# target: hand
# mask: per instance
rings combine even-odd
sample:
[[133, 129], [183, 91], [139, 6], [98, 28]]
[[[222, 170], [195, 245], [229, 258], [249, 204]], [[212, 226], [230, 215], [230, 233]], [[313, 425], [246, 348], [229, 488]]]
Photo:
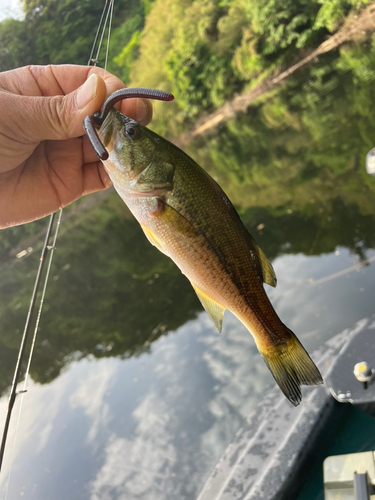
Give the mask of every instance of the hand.
[[[99, 110], [107, 96], [125, 86], [119, 79], [100, 68], [84, 66], [62, 65], [60, 66], [31, 66], [0, 73], [0, 228], [25, 223], [45, 216], [71, 203], [83, 195], [109, 187], [111, 182], [102, 164], [97, 157], [84, 133], [82, 125], [84, 117]], [[152, 105], [147, 99], [130, 99], [121, 102], [121, 111], [144, 125], [150, 122], [152, 115]]]

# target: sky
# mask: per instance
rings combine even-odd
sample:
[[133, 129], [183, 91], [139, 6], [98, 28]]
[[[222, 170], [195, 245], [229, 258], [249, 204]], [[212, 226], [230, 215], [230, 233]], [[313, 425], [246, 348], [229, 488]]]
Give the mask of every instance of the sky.
[[22, 1], [20, 0], [0, 0], [0, 22], [6, 18], [13, 17], [14, 17], [18, 19], [22, 18]]

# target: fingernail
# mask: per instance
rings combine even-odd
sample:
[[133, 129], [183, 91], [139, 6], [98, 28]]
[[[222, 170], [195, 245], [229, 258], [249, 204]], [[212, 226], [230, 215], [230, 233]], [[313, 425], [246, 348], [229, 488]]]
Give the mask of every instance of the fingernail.
[[146, 102], [142, 99], [137, 99], [136, 110], [136, 118], [135, 116], [136, 121], [142, 123], [148, 116], [148, 106]]
[[79, 109], [83, 109], [86, 106], [96, 97], [98, 82], [98, 77], [96, 74], [92, 74], [79, 90], [77, 96], [77, 105]]

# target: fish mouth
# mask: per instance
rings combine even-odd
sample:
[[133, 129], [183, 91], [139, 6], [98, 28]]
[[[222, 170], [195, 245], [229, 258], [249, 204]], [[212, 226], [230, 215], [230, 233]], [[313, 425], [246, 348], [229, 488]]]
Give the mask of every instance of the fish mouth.
[[125, 123], [133, 122], [137, 123], [133, 119], [126, 116], [122, 114], [114, 108], [109, 111], [109, 112], [97, 132], [103, 144], [108, 150], [110, 152], [116, 144], [121, 144], [123, 139], [122, 130]]
[[115, 113], [111, 112], [114, 110], [111, 110], [108, 114], [104, 121], [101, 125], [97, 132], [104, 146], [108, 149], [108, 147], [112, 141], [112, 136], [116, 129], [115, 124]]

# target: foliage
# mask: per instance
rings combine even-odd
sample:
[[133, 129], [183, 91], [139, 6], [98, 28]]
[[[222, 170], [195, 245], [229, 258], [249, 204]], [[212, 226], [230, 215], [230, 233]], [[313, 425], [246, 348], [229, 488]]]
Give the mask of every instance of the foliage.
[[[247, 115], [228, 121], [223, 132], [218, 136], [201, 140], [193, 149], [193, 155], [228, 188], [230, 198], [245, 207], [270, 207], [280, 215], [289, 213], [290, 208], [307, 217], [316, 212], [318, 203], [324, 213], [338, 198], [348, 207], [354, 203], [359, 214], [365, 217], [374, 213], [373, 196], [375, 189], [374, 179], [367, 175], [364, 168], [364, 159], [368, 150], [372, 148], [375, 132], [375, 116], [371, 111], [375, 105], [375, 99], [372, 88], [375, 77], [375, 43], [371, 40], [355, 46], [342, 48], [339, 58], [333, 53], [309, 70], [297, 75], [285, 86], [262, 103], [252, 107]], [[357, 124], [354, 132], [353, 123]], [[336, 242], [340, 239], [336, 234]]]
[[[175, 94], [176, 102], [166, 105], [156, 104], [157, 127], [162, 133], [177, 134], [188, 120], [196, 119], [204, 110], [211, 110], [220, 106], [235, 92], [264, 78], [284, 65], [293, 63], [302, 51], [313, 49], [341, 24], [349, 13], [367, 4], [369, 0], [266, 0], [262, 2], [255, 0], [142, 0], [116, 0], [108, 64], [108, 69], [131, 85], [162, 88]], [[24, 0], [25, 21], [7, 20], [0, 24], [0, 70], [28, 64], [67, 63], [86, 64], [103, 5], [103, 0]], [[107, 41], [105, 35], [99, 63], [103, 64]]]
[[33, 37], [30, 36], [30, 31], [24, 27], [26, 27], [26, 23], [12, 19], [3, 21], [0, 25], [0, 70], [3, 71], [23, 66], [31, 62], [35, 52], [35, 45]]
[[368, 4], [370, 0], [319, 0], [322, 5], [315, 20], [314, 29], [325, 27], [330, 31], [334, 30], [336, 24], [344, 19], [352, 7], [358, 9], [364, 5]]
[[219, 33], [217, 26], [217, 22], [221, 15], [213, 0], [205, 0], [198, 2], [194, 2], [185, 10], [184, 17], [180, 20], [173, 44], [168, 56], [165, 61], [167, 72], [180, 107], [188, 116], [193, 117], [197, 116], [202, 108], [216, 107], [223, 104], [225, 97], [232, 95], [234, 88], [234, 79], [229, 77], [230, 73], [230, 59], [224, 47], [218, 47]]
[[[0, 24], [0, 70], [4, 70], [29, 64], [60, 64], [64, 63], [87, 64], [88, 58], [103, 8], [103, 0], [85, 0], [78, 2], [74, 0], [24, 0], [25, 20], [21, 21], [7, 20]], [[142, 29], [144, 18], [144, 10], [149, 8], [149, 2], [139, 2], [135, 0], [116, 0], [113, 24], [113, 41], [118, 48], [113, 51], [114, 58], [131, 39], [134, 29]], [[102, 56], [106, 53], [106, 38], [105, 37], [102, 50]], [[100, 57], [102, 65], [105, 57]]]
[[[134, 30], [128, 43], [124, 47], [121, 51], [113, 60], [114, 64], [121, 68], [117, 73], [124, 82], [128, 82], [130, 77], [130, 69], [131, 65], [134, 61], [138, 50], [140, 41], [142, 37], [142, 32], [138, 30]], [[138, 21], [137, 17], [134, 19]], [[110, 65], [111, 71], [112, 69]]]

